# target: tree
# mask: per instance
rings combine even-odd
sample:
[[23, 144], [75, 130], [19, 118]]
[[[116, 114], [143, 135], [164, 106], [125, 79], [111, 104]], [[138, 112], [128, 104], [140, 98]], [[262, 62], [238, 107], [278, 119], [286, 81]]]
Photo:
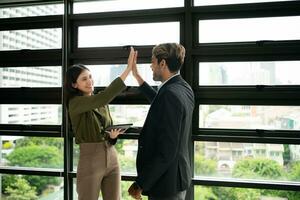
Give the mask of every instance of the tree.
[[[33, 145], [31, 146], [19, 147], [15, 149], [12, 153], [7, 156], [8, 164], [12, 166], [33, 167], [58, 168], [62, 166], [62, 155], [56, 147], [44, 146], [39, 146]], [[49, 184], [59, 185], [61, 181], [58, 177], [51, 177], [29, 176], [25, 175], [27, 176], [23, 176], [31, 185], [36, 187], [38, 194], [39, 194], [45, 189], [46, 189]]]
[[27, 137], [24, 138], [16, 140], [16, 144], [15, 148], [31, 146], [35, 145], [38, 146], [42, 146], [46, 145], [48, 146], [57, 147], [57, 149], [63, 149], [63, 144], [62, 139], [58, 138], [50, 138], [32, 137], [29, 138]]
[[215, 160], [209, 159], [205, 159], [204, 156], [200, 155], [196, 154], [198, 155], [195, 155], [195, 166], [194, 164], [195, 170], [195, 175], [211, 175], [215, 173], [217, 168], [217, 162]]
[[[295, 162], [291, 164], [291, 166], [289, 176], [289, 180], [294, 181], [299, 181], [300, 179], [300, 161], [296, 162]], [[300, 193], [296, 191], [288, 191], [286, 195], [287, 196], [289, 200], [299, 200], [300, 198]]]
[[194, 198], [195, 196], [195, 200], [217, 200], [219, 199], [213, 192], [211, 187], [198, 186], [194, 188], [196, 189], [195, 190], [194, 194], [195, 192]]
[[283, 155], [284, 165], [287, 165], [291, 160], [291, 155], [289, 146], [291, 146], [289, 144], [285, 144], [283, 145], [284, 149]]
[[2, 190], [1, 192], [5, 194], [6, 192], [6, 190], [5, 189], [10, 186], [14, 184], [16, 181], [17, 183], [17, 179], [21, 178], [17, 175], [11, 175], [3, 174], [2, 176], [1, 174], [2, 185], [1, 190]]
[[268, 159], [261, 158], [257, 158], [253, 159], [254, 158], [247, 158], [237, 162], [234, 167], [232, 175], [234, 176], [232, 177], [243, 178], [254, 178], [273, 179], [278, 179], [284, 175], [283, 167], [279, 165], [276, 161]]
[[[282, 167], [276, 161], [268, 159], [262, 158], [247, 158], [242, 160], [241, 160], [236, 163], [233, 170], [233, 177], [241, 178], [262, 179], [266, 179], [277, 180], [284, 176], [284, 171]], [[260, 195], [271, 196], [281, 196], [280, 191], [272, 190], [262, 190], [264, 189], [260, 190]]]
[[38, 198], [36, 194], [35, 187], [31, 187], [26, 180], [22, 179], [23, 178], [18, 178], [15, 183], [14, 183], [6, 188], [6, 193], [10, 195], [7, 198], [7, 200], [37, 200]]

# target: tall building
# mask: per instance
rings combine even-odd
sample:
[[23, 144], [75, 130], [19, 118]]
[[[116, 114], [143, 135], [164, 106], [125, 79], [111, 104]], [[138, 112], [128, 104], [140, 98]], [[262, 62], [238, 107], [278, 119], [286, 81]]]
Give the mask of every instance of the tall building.
[[[0, 68], [0, 87], [59, 87], [61, 84], [61, 67], [11, 67], [7, 68]], [[57, 38], [61, 38], [61, 31], [57, 29], [28, 29], [30, 30], [10, 31], [0, 31], [0, 50], [7, 50], [30, 49], [48, 49], [59, 48], [61, 45], [61, 41]], [[52, 124], [61, 123], [56, 120], [59, 115], [59, 111], [58, 106], [36, 105], [0, 105], [0, 123], [11, 124], [31, 124], [48, 123]], [[5, 8], [0, 10], [0, 18], [9, 18], [25, 16], [48, 15], [52, 15], [58, 13], [58, 6], [54, 5], [48, 6], [38, 6], [11, 8]]]

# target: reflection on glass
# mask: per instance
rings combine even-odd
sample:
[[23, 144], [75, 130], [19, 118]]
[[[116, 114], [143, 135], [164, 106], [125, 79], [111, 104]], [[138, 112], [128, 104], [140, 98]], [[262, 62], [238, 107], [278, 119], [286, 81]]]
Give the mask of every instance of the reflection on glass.
[[61, 67], [8, 67], [6, 68], [0, 68], [0, 87], [54, 87], [60, 87], [61, 85]]
[[195, 176], [206, 176], [223, 177], [247, 179], [278, 180], [284, 180], [300, 182], [300, 174], [298, 173], [300, 168], [299, 155], [300, 145], [276, 144], [245, 143], [216, 142], [195, 142], [195, 161], [194, 166], [195, 172]]
[[62, 121], [62, 105], [41, 105], [37, 104], [29, 105], [31, 104], [22, 105], [10, 104], [6, 104], [4, 105], [0, 105], [0, 123], [3, 124], [16, 124], [49, 125], [60, 125]]
[[129, 123], [133, 123], [133, 126], [137, 126], [142, 127], [146, 118], [149, 109], [149, 105], [109, 105], [110, 111], [113, 121], [114, 124], [120, 124]]
[[300, 106], [262, 106], [248, 105], [243, 106], [231, 105], [233, 106], [225, 105], [200, 105], [199, 108], [199, 128], [220, 128], [243, 129], [266, 129], [270, 130], [274, 129], [279, 130], [300, 130]]
[[55, 29], [36, 29], [9, 31], [1, 31], [0, 34], [0, 50], [10, 50], [31, 49], [50, 49], [61, 48], [61, 29], [57, 28]]
[[199, 63], [199, 85], [300, 85], [300, 80], [298, 74], [300, 74], [300, 61], [273, 61], [271, 62], [215, 62]]
[[283, 191], [278, 190], [256, 189], [238, 188], [234, 187], [211, 187], [199, 186], [195, 186], [194, 194], [195, 200], [240, 200], [244, 199], [253, 200], [296, 200], [300, 199], [300, 192], [281, 190]]
[[[161, 43], [170, 42], [179, 42], [179, 22], [163, 22], [159, 23], [133, 24], [113, 25], [91, 26], [87, 26], [79, 27], [78, 46], [81, 47], [104, 47], [113, 46], [136, 45], [153, 45]], [[169, 30], [167, 31], [157, 31], [159, 30]]]
[[197, 6], [214, 5], [220, 5], [233, 4], [237, 4], [254, 3], [268, 2], [285, 1], [293, 1], [291, 0], [194, 0], [194, 5]]
[[74, 13], [80, 13], [101, 12], [117, 11], [134, 10], [147, 9], [162, 8], [179, 7], [183, 7], [184, 3], [184, 0], [163, 0], [165, 1], [157, 0], [110, 0], [102, 1], [104, 0], [99, 0], [97, 1], [90, 1], [84, 2], [74, 3]]
[[36, 176], [30, 175], [12, 175], [0, 174], [0, 178], [1, 182], [0, 187], [1, 191], [2, 191], [0, 195], [2, 200], [21, 200], [19, 199], [28, 200], [48, 200], [63, 199], [63, 178], [59, 177]]
[[31, 137], [16, 136], [0, 136], [0, 140], [3, 148], [0, 148], [0, 152], [2, 156], [0, 164], [2, 166], [30, 167], [37, 168], [63, 168], [63, 140], [60, 138]]
[[0, 11], [0, 18], [11, 18], [20, 17], [39, 16], [52, 15], [63, 14], [63, 4], [48, 4], [48, 5], [28, 6], [21, 7], [1, 8]]
[[266, 40], [300, 40], [300, 33], [298, 29], [300, 26], [300, 16], [294, 17], [276, 17], [256, 18], [234, 19], [227, 19], [205, 20], [199, 20], [199, 42], [202, 43], [235, 42], [253, 41]]
[[[94, 66], [96, 65], [91, 66], [91, 65], [87, 66], [90, 70], [94, 80], [94, 85], [99, 87], [100, 86], [105, 87], [109, 85], [116, 77], [120, 76], [127, 66], [127, 65], [122, 64], [118, 65], [112, 65], [114, 64], [110, 65], [104, 65]], [[139, 72], [143, 78], [148, 84], [153, 86], [158, 85], [161, 83], [159, 82], [153, 81], [152, 72], [151, 67], [150, 69], [150, 64], [138, 64], [137, 66]], [[138, 86], [136, 79], [132, 76], [131, 72], [125, 81], [126, 86]]]

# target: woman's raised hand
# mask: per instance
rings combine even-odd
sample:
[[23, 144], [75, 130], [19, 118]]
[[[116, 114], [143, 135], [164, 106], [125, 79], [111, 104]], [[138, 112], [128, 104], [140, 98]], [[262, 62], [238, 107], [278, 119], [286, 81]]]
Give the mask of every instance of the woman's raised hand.
[[127, 66], [127, 67], [120, 76], [120, 77], [124, 82], [127, 77], [129, 73], [132, 69], [134, 64], [135, 54], [137, 52], [135, 52], [133, 47], [131, 47], [128, 59]]
[[136, 53], [137, 53], [132, 46], [131, 48], [130, 46], [130, 52], [128, 57], [127, 68], [131, 68], [129, 69], [132, 70], [134, 64], [136, 64]]

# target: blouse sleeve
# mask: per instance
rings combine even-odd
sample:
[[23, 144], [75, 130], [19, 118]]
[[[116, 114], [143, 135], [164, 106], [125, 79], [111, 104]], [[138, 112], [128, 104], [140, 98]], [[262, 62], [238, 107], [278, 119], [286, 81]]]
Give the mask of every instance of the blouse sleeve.
[[88, 96], [77, 96], [70, 100], [69, 107], [70, 116], [71, 115], [75, 115], [100, 107], [104, 106], [110, 103], [122, 90], [126, 88], [125, 84], [124, 83], [120, 77], [118, 77], [103, 91], [100, 93], [94, 95]]

